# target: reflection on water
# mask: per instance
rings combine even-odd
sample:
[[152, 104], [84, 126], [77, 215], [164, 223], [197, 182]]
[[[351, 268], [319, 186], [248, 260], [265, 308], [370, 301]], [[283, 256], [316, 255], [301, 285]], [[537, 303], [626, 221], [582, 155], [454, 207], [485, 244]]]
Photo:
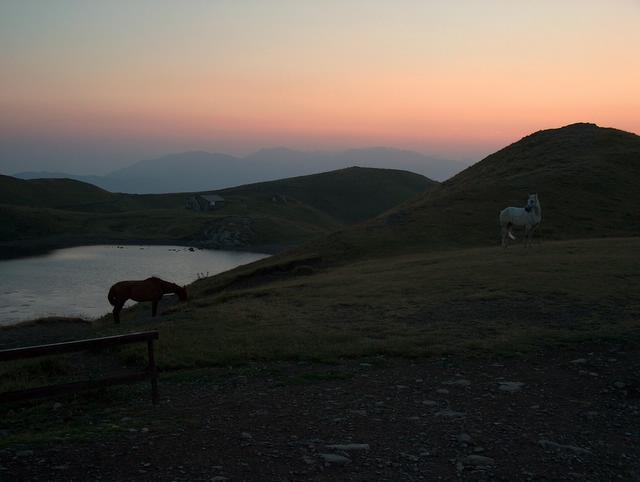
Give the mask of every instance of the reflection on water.
[[212, 275], [268, 256], [256, 253], [204, 250], [190, 251], [186, 248], [177, 246], [118, 246], [100, 245], [57, 250], [48, 255], [0, 262], [0, 325], [46, 316], [81, 316], [87, 318], [99, 317], [112, 309], [106, 298], [109, 287], [114, 283], [121, 280], [140, 279], [155, 276], [183, 285], [194, 281], [200, 275]]

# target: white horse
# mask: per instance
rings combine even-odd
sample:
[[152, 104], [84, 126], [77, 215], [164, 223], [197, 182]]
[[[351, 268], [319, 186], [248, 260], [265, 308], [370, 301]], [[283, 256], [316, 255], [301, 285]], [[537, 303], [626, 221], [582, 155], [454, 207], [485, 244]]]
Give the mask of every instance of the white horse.
[[538, 226], [542, 219], [542, 212], [540, 203], [537, 194], [531, 194], [528, 199], [527, 204], [525, 208], [507, 207], [500, 212], [499, 221], [501, 227], [502, 243], [503, 247], [507, 248], [509, 238], [513, 240], [516, 239], [512, 232], [513, 226], [524, 226], [525, 230], [524, 247], [531, 245], [533, 232]]

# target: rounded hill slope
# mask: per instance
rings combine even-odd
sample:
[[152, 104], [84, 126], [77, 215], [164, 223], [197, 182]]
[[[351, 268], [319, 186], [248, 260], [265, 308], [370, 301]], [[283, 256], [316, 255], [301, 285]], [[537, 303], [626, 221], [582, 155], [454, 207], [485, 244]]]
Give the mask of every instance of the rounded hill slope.
[[547, 239], [560, 239], [590, 237], [632, 236], [640, 234], [640, 189], [640, 137], [632, 133], [580, 123], [560, 128], [536, 132], [493, 154], [413, 200], [365, 224], [332, 236], [314, 248], [355, 255], [372, 255], [395, 251], [412, 251], [416, 249], [497, 244], [499, 238], [498, 213], [506, 206], [524, 206], [529, 193], [538, 193], [542, 208], [543, 220], [537, 235]]

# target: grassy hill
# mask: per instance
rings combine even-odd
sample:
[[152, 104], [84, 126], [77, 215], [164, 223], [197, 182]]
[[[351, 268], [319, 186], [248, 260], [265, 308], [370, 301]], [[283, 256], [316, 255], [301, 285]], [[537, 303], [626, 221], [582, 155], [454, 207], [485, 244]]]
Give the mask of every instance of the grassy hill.
[[100, 188], [83, 182], [70, 179], [46, 179], [24, 180], [0, 174], [0, 204], [16, 205], [20, 206], [65, 209], [71, 208], [79, 211], [86, 205], [98, 204], [113, 201], [116, 196]]
[[404, 171], [364, 168], [350, 168], [326, 173], [238, 187], [219, 191], [227, 202], [223, 208], [208, 212], [195, 212], [185, 209], [186, 201], [194, 193], [138, 195], [111, 193], [81, 182], [63, 179], [49, 179], [25, 181], [4, 176], [0, 180], [2, 196], [0, 200], [0, 240], [5, 254], [28, 252], [46, 246], [59, 246], [94, 242], [137, 241], [194, 243], [209, 247], [227, 248], [260, 249], [271, 246], [291, 246], [377, 215], [437, 184], [422, 176]]
[[[447, 354], [510, 355], [545, 348], [557, 348], [584, 343], [640, 344], [640, 258], [635, 254], [640, 248], [640, 237], [551, 242], [527, 252], [490, 247], [403, 254], [326, 267], [312, 259], [272, 258], [213, 277], [199, 280], [189, 286], [190, 302], [161, 306], [159, 318], [150, 319], [148, 303], [124, 311], [121, 324], [115, 325], [109, 315], [95, 322], [89, 333], [84, 325], [80, 334], [60, 329], [59, 338], [87, 337], [158, 328], [160, 335], [158, 362], [163, 369], [169, 369], [245, 363], [251, 360], [324, 360], [385, 354], [410, 357]], [[127, 350], [120, 354], [125, 361], [144, 363], [144, 353]]]
[[337, 261], [355, 256], [375, 256], [416, 250], [495, 245], [499, 239], [498, 214], [506, 206], [524, 206], [529, 193], [538, 193], [543, 212], [543, 220], [537, 235], [539, 239], [554, 240], [589, 237], [636, 236], [640, 233], [640, 191], [636, 188], [640, 180], [640, 136], [611, 128], [601, 128], [593, 124], [575, 124], [561, 128], [537, 132], [495, 153], [420, 196], [362, 225], [348, 229], [317, 242], [308, 249], [324, 253]]
[[[400, 355], [480, 351], [511, 353], [543, 346], [607, 341], [639, 343], [640, 258], [636, 254], [640, 248], [637, 185], [640, 180], [640, 137], [625, 132], [581, 124], [535, 133], [490, 156], [446, 182], [376, 219], [333, 233], [290, 252], [199, 281], [192, 285], [193, 301], [170, 309], [164, 321], [154, 324], [169, 341], [163, 345], [163, 359], [167, 366], [189, 366], [251, 359], [326, 358], [386, 353]], [[506, 205], [523, 205], [529, 192], [538, 192], [544, 210], [543, 242], [526, 251], [519, 246], [505, 251], [497, 246], [497, 214]], [[129, 323], [140, 323], [144, 310], [128, 312]], [[108, 316], [102, 325], [110, 331]]]
[[286, 202], [287, 198], [304, 204], [325, 213], [344, 224], [351, 224], [363, 221], [383, 212], [437, 184], [419, 175], [400, 170], [353, 167], [319, 174], [253, 184], [223, 190], [219, 193], [233, 200], [238, 198], [268, 203], [275, 197]]

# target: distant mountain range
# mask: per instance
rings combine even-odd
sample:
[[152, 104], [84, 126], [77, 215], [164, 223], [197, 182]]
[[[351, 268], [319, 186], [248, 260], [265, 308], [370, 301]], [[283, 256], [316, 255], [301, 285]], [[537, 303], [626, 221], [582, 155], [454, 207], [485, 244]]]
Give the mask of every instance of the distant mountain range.
[[245, 157], [237, 157], [225, 154], [194, 151], [168, 155], [160, 158], [140, 161], [128, 167], [114, 171], [103, 176], [85, 176], [56, 172], [19, 172], [12, 176], [23, 179], [52, 178], [68, 178], [90, 183], [112, 192], [141, 193], [189, 192], [219, 189], [256, 182], [267, 181], [340, 169], [352, 166], [399, 169], [414, 172], [435, 180], [445, 180], [466, 167], [465, 163], [424, 155], [417, 152], [381, 147], [362, 149], [354, 149], [338, 152], [316, 151], [300, 151], [283, 148], [263, 149]]

